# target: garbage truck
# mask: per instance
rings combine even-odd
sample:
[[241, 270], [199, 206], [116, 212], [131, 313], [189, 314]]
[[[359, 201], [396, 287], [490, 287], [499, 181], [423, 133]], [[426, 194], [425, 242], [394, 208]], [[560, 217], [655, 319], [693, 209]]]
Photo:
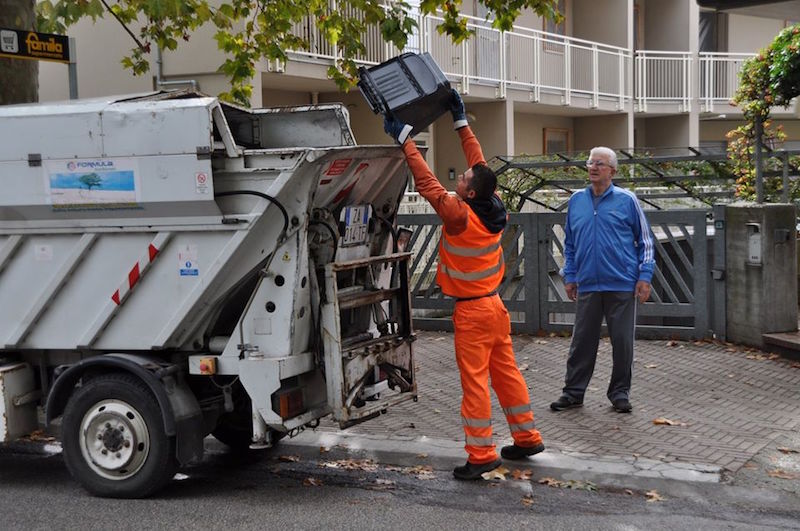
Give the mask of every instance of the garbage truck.
[[235, 449], [267, 448], [330, 415], [342, 429], [385, 413], [390, 406], [417, 398], [409, 288], [407, 233], [395, 221], [409, 175], [401, 150], [389, 145], [356, 146], [346, 107], [337, 104], [261, 109], [239, 107], [202, 94], [181, 91], [0, 107], [0, 396], [0, 442], [14, 441], [48, 425], [59, 433], [66, 467], [77, 482], [95, 496], [130, 498], [149, 496], [164, 486], [180, 467], [200, 461], [208, 434]]

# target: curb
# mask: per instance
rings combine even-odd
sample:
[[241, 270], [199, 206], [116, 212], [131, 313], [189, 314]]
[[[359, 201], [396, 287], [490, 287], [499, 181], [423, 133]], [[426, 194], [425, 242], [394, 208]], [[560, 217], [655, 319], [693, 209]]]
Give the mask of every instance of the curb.
[[[667, 481], [718, 484], [722, 477], [722, 468], [711, 465], [684, 463], [668, 463], [644, 458], [602, 457], [586, 454], [568, 454], [549, 448], [544, 452], [524, 461], [504, 461], [507, 468], [531, 469], [534, 478], [557, 477], [567, 480], [581, 480], [614, 487], [652, 488], [655, 484]], [[465, 463], [465, 454], [462, 442], [428, 437], [406, 438], [346, 433], [341, 431], [314, 431], [306, 430], [293, 438], [282, 440], [277, 448], [301, 454], [306, 457], [319, 458], [321, 450], [326, 452], [338, 449], [365, 458], [371, 458], [383, 464], [402, 466], [428, 465], [436, 470], [449, 471], [454, 467]]]

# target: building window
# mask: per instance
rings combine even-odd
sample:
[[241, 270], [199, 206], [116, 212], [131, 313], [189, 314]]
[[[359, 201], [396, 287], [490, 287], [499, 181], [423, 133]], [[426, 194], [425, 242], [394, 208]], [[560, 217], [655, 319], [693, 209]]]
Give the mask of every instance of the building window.
[[561, 22], [557, 24], [553, 21], [549, 19], [544, 19], [544, 23], [543, 28], [545, 32], [560, 35], [566, 35], [566, 23], [565, 0], [558, 0], [557, 4], [557, 8], [558, 12], [562, 14], [563, 18]]
[[[564, 17], [561, 22], [557, 24], [553, 21], [548, 19], [543, 19], [543, 30], [550, 34], [566, 36], [566, 23], [565, 0], [558, 0], [557, 5], [558, 12]], [[543, 51], [547, 52], [563, 54], [565, 48], [564, 39], [550, 35], [545, 35], [542, 44]]]
[[567, 129], [547, 128], [543, 128], [543, 154], [551, 154], [569, 151], [569, 132]]

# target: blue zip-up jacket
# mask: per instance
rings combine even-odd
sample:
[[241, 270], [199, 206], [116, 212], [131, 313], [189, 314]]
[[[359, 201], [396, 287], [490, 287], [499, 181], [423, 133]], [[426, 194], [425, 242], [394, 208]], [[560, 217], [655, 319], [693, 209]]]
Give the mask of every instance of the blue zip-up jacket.
[[561, 272], [565, 283], [578, 283], [578, 293], [602, 291], [634, 291], [637, 281], [642, 280], [651, 283], [655, 263], [653, 237], [648, 223], [634, 193], [611, 184], [600, 198], [594, 209], [591, 186], [572, 195], [569, 201], [565, 233], [565, 264]]

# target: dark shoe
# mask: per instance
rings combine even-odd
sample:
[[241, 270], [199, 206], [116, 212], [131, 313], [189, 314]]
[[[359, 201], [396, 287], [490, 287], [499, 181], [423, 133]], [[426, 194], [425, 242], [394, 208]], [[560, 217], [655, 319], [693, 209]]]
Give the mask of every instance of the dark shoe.
[[456, 479], [465, 480], [475, 480], [480, 479], [482, 474], [494, 470], [503, 464], [500, 458], [491, 462], [480, 464], [475, 464], [468, 462], [465, 465], [454, 468], [453, 474]]
[[506, 459], [513, 460], [519, 460], [525, 458], [525, 457], [534, 455], [544, 451], [545, 447], [543, 443], [529, 447], [519, 446], [515, 444], [504, 446], [501, 450], [501, 456]]
[[632, 406], [628, 399], [622, 398], [612, 401], [612, 405], [615, 411], [621, 413], [630, 413], [632, 410]]
[[581, 401], [574, 400], [566, 396], [561, 396], [557, 401], [550, 403], [550, 408], [554, 411], [559, 411], [573, 408], [582, 407], [584, 401], [580, 400]]

